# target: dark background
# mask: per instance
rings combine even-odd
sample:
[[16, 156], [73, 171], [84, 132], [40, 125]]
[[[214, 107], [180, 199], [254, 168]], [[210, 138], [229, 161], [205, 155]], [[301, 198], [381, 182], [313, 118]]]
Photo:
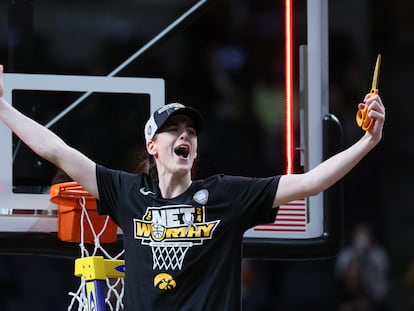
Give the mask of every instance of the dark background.
[[[283, 116], [283, 2], [274, 0], [235, 0], [219, 2], [205, 8], [202, 13], [123, 70], [120, 76], [165, 78], [167, 101], [179, 101], [200, 109], [207, 121], [207, 128], [201, 136], [197, 175], [201, 177], [220, 172], [248, 176], [266, 176], [284, 173]], [[360, 223], [368, 224], [372, 229], [375, 239], [389, 257], [388, 290], [382, 302], [357, 310], [411, 310], [411, 293], [407, 279], [414, 256], [412, 219], [414, 215], [413, 205], [409, 195], [412, 191], [410, 173], [413, 169], [412, 159], [414, 155], [410, 117], [413, 107], [409, 97], [413, 66], [411, 59], [414, 47], [413, 24], [414, 3], [400, 0], [337, 0], [329, 2], [329, 19], [330, 109], [341, 121], [344, 132], [344, 145], [348, 146], [362, 135], [354, 120], [356, 105], [369, 90], [375, 57], [380, 52], [383, 56], [380, 77], [380, 93], [388, 112], [382, 143], [344, 178], [344, 246], [351, 245], [353, 229]], [[45, 1], [4, 1], [0, 2], [0, 63], [4, 64], [6, 72], [101, 75], [106, 75], [193, 5], [196, 1]], [[339, 306], [345, 299], [342, 284], [335, 276], [336, 257], [318, 260], [292, 261], [245, 261], [244, 280], [244, 310], [346, 310]], [[133, 171], [143, 144], [139, 125], [144, 112], [118, 108], [109, 96], [97, 96], [75, 111], [64, 121], [71, 130], [63, 135], [81, 150], [104, 164]], [[78, 280], [72, 276], [73, 263], [70, 259], [5, 254], [0, 257], [0, 310], [65, 310], [70, 302], [67, 292], [77, 289]], [[21, 148], [20, 161], [15, 163], [15, 188], [33, 190], [35, 184], [47, 185], [57, 171]], [[56, 111], [56, 102], [70, 104], [72, 95], [21, 94], [30, 97], [30, 101], [20, 107], [30, 116], [45, 123]], [[295, 51], [302, 44], [306, 44], [306, 1], [294, 1]], [[122, 133], [117, 136], [79, 135], [79, 128], [98, 127], [97, 133]], [[96, 101], [109, 103], [104, 108], [93, 105]], [[125, 102], [140, 100], [127, 97], [115, 100]], [[90, 143], [97, 144], [97, 149], [89, 150]], [[299, 57], [295, 54], [295, 73]], [[29, 168], [18, 171], [24, 163]], [[54, 128], [60, 135], [63, 127]]]

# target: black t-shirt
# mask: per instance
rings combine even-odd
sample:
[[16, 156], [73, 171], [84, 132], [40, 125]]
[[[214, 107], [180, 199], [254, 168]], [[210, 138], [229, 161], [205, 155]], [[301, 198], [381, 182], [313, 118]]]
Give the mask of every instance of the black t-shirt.
[[125, 292], [124, 303], [126, 311], [189, 310], [241, 310], [241, 262], [243, 234], [247, 229], [259, 224], [274, 221], [277, 210], [271, 207], [278, 187], [279, 177], [263, 178], [252, 178], [218, 175], [202, 180], [193, 181], [187, 191], [177, 197], [169, 199], [162, 198], [157, 184], [147, 174], [134, 174], [110, 169], [97, 165], [97, 177], [99, 193], [98, 211], [102, 214], [108, 214], [123, 230], [125, 254]]

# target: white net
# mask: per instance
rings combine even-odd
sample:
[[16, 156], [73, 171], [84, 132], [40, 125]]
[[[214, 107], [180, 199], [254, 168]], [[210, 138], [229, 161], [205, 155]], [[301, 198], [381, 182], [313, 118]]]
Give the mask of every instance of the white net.
[[[111, 256], [100, 243], [100, 238], [104, 232], [109, 222], [109, 216], [107, 216], [103, 226], [99, 232], [95, 232], [93, 224], [86, 207], [86, 200], [82, 197], [80, 200], [80, 204], [82, 208], [80, 221], [81, 235], [81, 240], [79, 245], [81, 254], [81, 258], [99, 255], [104, 257], [106, 259], [114, 260], [119, 259], [123, 256], [124, 250], [115, 256]], [[107, 310], [116, 311], [123, 310], [124, 280], [123, 278], [106, 278], [106, 292], [105, 303]], [[81, 311], [89, 311], [88, 298], [87, 299], [86, 282], [82, 276], [80, 279], [80, 284], [76, 292], [69, 292], [69, 294], [72, 298], [68, 307], [68, 311], [76, 310]], [[93, 250], [88, 250], [85, 244], [84, 235], [85, 237], [85, 225], [86, 223], [92, 231], [94, 237]]]
[[188, 249], [192, 246], [192, 242], [151, 242], [149, 245], [151, 246], [153, 257], [153, 269], [157, 268], [161, 270], [164, 269], [168, 270], [169, 269], [174, 270], [178, 268], [180, 271], [182, 267], [182, 263]]

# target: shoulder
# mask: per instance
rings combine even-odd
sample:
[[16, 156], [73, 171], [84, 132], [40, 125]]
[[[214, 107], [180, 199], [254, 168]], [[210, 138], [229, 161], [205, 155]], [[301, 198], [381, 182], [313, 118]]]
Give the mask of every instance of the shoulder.
[[137, 184], [146, 183], [150, 183], [150, 179], [151, 179], [148, 175], [140, 173], [133, 173], [115, 169], [108, 168], [104, 166], [97, 164], [96, 169], [98, 184], [104, 182], [111, 182], [115, 184], [120, 184], [139, 183]]
[[230, 183], [234, 182], [243, 177], [224, 175], [226, 174], [216, 174], [218, 175], [213, 175], [205, 179], [196, 181], [203, 186], [216, 185], [217, 183], [217, 185], [221, 184], [221, 185]]
[[237, 187], [252, 185], [276, 184], [277, 187], [280, 177], [281, 176], [277, 176], [262, 178], [240, 176], [232, 175], [218, 174], [210, 177], [206, 179], [197, 181], [202, 185], [206, 186]]

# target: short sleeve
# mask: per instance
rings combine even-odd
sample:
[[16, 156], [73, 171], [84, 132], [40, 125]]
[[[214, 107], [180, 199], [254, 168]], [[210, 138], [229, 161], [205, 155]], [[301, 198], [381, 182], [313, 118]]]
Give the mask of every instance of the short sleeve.
[[235, 176], [222, 176], [221, 181], [221, 189], [222, 195], [228, 197], [232, 202], [233, 207], [235, 208], [242, 226], [242, 230], [246, 230], [258, 224], [274, 222], [278, 208], [273, 208], [273, 204], [280, 178], [280, 176], [277, 176], [265, 178], [254, 178]]
[[97, 210], [99, 214], [104, 215], [109, 215], [119, 225], [120, 214], [119, 216], [119, 205], [123, 182], [124, 177], [124, 173], [121, 171], [110, 169], [100, 165], [97, 165], [96, 170], [97, 182], [99, 194], [99, 200], [97, 200]]

